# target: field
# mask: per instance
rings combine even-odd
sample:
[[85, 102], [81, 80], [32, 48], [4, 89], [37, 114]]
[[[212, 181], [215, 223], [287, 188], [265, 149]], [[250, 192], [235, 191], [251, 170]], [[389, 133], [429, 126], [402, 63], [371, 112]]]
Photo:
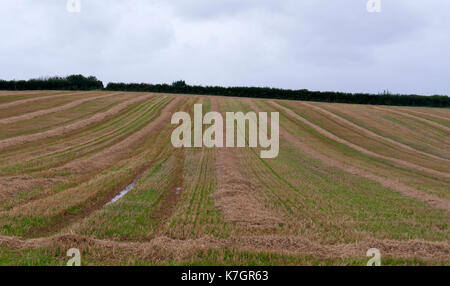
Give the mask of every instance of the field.
[[[0, 265], [65, 265], [69, 258], [65, 252], [72, 247], [81, 250], [81, 265], [367, 265], [366, 251], [371, 248], [380, 249], [382, 265], [450, 265], [450, 109], [377, 106], [206, 96], [95, 91], [90, 92], [32, 91], [0, 91]], [[178, 111], [192, 112], [195, 103], [202, 103], [204, 111], [280, 112], [280, 151], [277, 159], [260, 159], [259, 148], [173, 148], [170, 137], [175, 126], [170, 123], [172, 114]], [[127, 187], [130, 191], [113, 203], [108, 203]]]

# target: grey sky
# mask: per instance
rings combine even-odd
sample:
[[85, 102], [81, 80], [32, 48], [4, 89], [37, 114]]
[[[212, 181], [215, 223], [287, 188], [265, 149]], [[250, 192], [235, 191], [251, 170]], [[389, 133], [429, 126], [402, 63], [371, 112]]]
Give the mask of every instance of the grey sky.
[[236, 86], [269, 86], [285, 88], [361, 92], [381, 92], [386, 89], [397, 93], [450, 94], [450, 0], [382, 0], [382, 13], [367, 13], [365, 0], [236, 0], [168, 0], [162, 1], [140, 0], [82, 0], [82, 13], [67, 13], [65, 0], [0, 0], [0, 32], [2, 36], [0, 47], [0, 79], [27, 79], [33, 77], [79, 73], [96, 76], [106, 83], [110, 81], [159, 83], [183, 79], [190, 84]]

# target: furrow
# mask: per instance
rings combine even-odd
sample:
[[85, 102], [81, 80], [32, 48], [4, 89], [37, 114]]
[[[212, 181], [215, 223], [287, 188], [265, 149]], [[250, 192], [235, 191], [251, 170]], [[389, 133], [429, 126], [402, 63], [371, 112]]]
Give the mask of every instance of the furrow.
[[[11, 157], [14, 158], [21, 158], [21, 162], [31, 165], [35, 162], [70, 153], [72, 151], [79, 150], [94, 142], [98, 142], [102, 139], [110, 137], [123, 128], [128, 125], [138, 117], [141, 111], [154, 104], [153, 99], [141, 103], [128, 110], [121, 112], [120, 116], [105, 120], [97, 123], [94, 127], [86, 129], [86, 128], [77, 130], [77, 132], [73, 132], [62, 142], [56, 138], [53, 138], [50, 142], [46, 142], [45, 149], [40, 150], [36, 156], [36, 151], [34, 148], [20, 149], [20, 155], [15, 152], [9, 152], [3, 159]], [[7, 168], [6, 166], [1, 169]]]
[[120, 94], [121, 93], [112, 93], [110, 94], [109, 94], [82, 99], [74, 101], [64, 105], [51, 108], [28, 113], [17, 116], [10, 117], [2, 119], [0, 119], [0, 124], [8, 124], [20, 121], [32, 119], [36, 117], [48, 114], [66, 110], [77, 106], [89, 101], [100, 99]]
[[374, 109], [382, 111], [394, 113], [399, 115], [418, 120], [427, 124], [446, 131], [449, 132], [450, 132], [450, 128], [440, 124], [433, 121], [431, 121], [421, 117], [415, 116], [411, 114], [404, 112], [399, 111], [392, 109], [388, 109], [377, 107], [371, 107]]
[[130, 105], [153, 97], [150, 93], [133, 99], [128, 100], [120, 104], [115, 106], [107, 111], [102, 113], [98, 113], [91, 117], [68, 125], [59, 127], [43, 132], [34, 134], [19, 136], [2, 140], [0, 140], [0, 150], [12, 146], [19, 145], [43, 139], [47, 138], [61, 135], [69, 133], [77, 129], [80, 129], [94, 123], [99, 122], [103, 120], [108, 117], [112, 116], [118, 113]]
[[[280, 128], [280, 135], [286, 140], [303, 152], [308, 155], [328, 165], [345, 171], [351, 174], [363, 177], [376, 182], [387, 188], [391, 189], [403, 195], [404, 196], [424, 202], [436, 208], [450, 212], [450, 201], [443, 199], [431, 194], [424, 193], [418, 190], [391, 179], [381, 177], [358, 168], [353, 167], [342, 163], [320, 153], [299, 140], [294, 136], [281, 127]], [[258, 106], [252, 106], [258, 110]]]
[[3, 104], [0, 104], [0, 109], [8, 108], [23, 104], [25, 104], [37, 101], [48, 99], [52, 99], [64, 96], [79, 95], [83, 94], [90, 93], [90, 91], [88, 92], [82, 92], [68, 93], [53, 95], [38, 97], [27, 99], [20, 100], [7, 103]]
[[421, 154], [428, 157], [449, 162], [450, 160], [441, 157], [425, 152], [421, 151], [404, 144], [391, 139], [380, 135], [373, 132], [367, 129], [353, 123], [333, 113], [318, 106], [304, 102], [299, 103], [307, 106], [316, 110], [331, 117], [331, 118], [350, 126], [355, 129], [362, 132], [366, 135], [389, 143], [410, 151]]
[[339, 143], [347, 146], [366, 155], [390, 161], [407, 168], [437, 176], [444, 178], [450, 178], [450, 174], [431, 169], [417, 165], [413, 163], [402, 160], [381, 155], [374, 152], [368, 150], [362, 147], [352, 143], [342, 138], [338, 137], [326, 130], [312, 123], [299, 115], [290, 109], [283, 106], [273, 101], [269, 101], [270, 104], [283, 110], [292, 117], [298, 120], [312, 128], [324, 136]]

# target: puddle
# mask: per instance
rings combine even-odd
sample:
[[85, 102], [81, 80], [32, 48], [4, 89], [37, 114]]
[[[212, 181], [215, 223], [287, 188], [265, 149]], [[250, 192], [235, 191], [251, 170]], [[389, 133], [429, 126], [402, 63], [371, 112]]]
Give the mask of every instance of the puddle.
[[124, 196], [126, 194], [131, 190], [134, 188], [135, 184], [136, 183], [133, 183], [129, 185], [116, 196], [109, 202], [105, 205], [108, 205], [114, 203]]

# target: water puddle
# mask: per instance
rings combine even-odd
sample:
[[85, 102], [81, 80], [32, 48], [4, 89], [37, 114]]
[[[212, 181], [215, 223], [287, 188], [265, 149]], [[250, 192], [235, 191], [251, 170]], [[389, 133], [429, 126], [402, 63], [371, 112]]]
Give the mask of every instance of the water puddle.
[[[112, 204], [116, 202], [130, 191], [135, 187], [136, 183], [134, 182], [129, 185], [117, 195], [109, 202], [105, 204], [108, 205]], [[182, 189], [181, 187], [176, 187], [176, 194], [178, 195]]]
[[116, 202], [117, 201], [130, 191], [134, 188], [135, 184], [134, 182], [129, 185], [116, 196], [109, 202], [105, 205], [108, 205]]

